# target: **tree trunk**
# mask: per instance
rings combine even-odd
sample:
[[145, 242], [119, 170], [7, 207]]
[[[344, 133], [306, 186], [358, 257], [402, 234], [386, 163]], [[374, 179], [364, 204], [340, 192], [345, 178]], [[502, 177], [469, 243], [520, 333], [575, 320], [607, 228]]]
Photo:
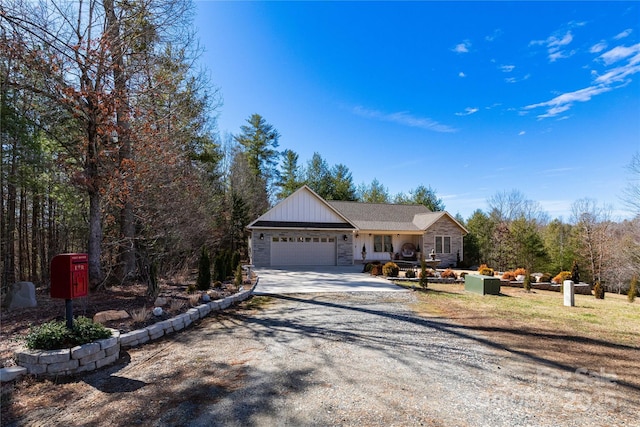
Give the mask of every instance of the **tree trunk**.
[[122, 240], [119, 249], [119, 277], [121, 281], [127, 281], [136, 272], [135, 251], [135, 228], [132, 198], [134, 169], [130, 134], [129, 111], [124, 60], [124, 48], [120, 33], [120, 24], [116, 16], [114, 2], [113, 0], [104, 0], [103, 5], [106, 14], [107, 30], [107, 35], [109, 39], [115, 90], [117, 99], [116, 108], [116, 119], [119, 147], [119, 169], [122, 179], [120, 191], [120, 197], [122, 204], [120, 215], [120, 228]]

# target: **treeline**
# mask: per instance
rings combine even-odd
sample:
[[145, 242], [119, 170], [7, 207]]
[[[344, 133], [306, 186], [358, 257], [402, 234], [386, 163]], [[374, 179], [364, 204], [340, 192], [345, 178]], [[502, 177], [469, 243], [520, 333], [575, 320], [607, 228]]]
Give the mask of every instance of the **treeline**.
[[[106, 284], [146, 280], [151, 286], [150, 269], [164, 276], [196, 267], [203, 247], [214, 257], [225, 250], [247, 259], [246, 225], [305, 183], [325, 199], [386, 203], [419, 203], [437, 212], [446, 209], [433, 188], [421, 185], [407, 193], [393, 195], [377, 180], [356, 186], [347, 165], [330, 165], [317, 153], [303, 166], [294, 150], [278, 151], [280, 133], [259, 114], [252, 114], [236, 135], [219, 136], [214, 118], [221, 99], [203, 70], [196, 67], [198, 52], [191, 20], [193, 4], [185, 0], [150, 0], [143, 2], [96, 0], [32, 2], [5, 0], [0, 5], [0, 268], [3, 294], [9, 284], [22, 279], [46, 284], [51, 257], [62, 252], [88, 252], [91, 287], [95, 289]], [[551, 272], [567, 268], [576, 257], [588, 274], [609, 284], [625, 279], [638, 270], [638, 220], [614, 223], [588, 205], [570, 224], [544, 219], [530, 201], [522, 204], [495, 199], [488, 213], [478, 211], [465, 222], [471, 232], [465, 243], [465, 260], [487, 263], [498, 269], [519, 265]], [[632, 201], [638, 198], [637, 186], [628, 194]]]
[[224, 213], [232, 202], [221, 168], [223, 154], [215, 137], [215, 123], [210, 120], [219, 104], [217, 92], [193, 64], [197, 54], [191, 21], [193, 6], [189, 1], [167, 0], [132, 2], [83, 0], [74, 2], [28, 2], [6, 0], [0, 6], [0, 46], [1, 144], [0, 159], [2, 288], [19, 279], [46, 283], [51, 257], [62, 252], [88, 252], [91, 287], [95, 288], [107, 283], [123, 283], [146, 277], [151, 264], [157, 264], [163, 274], [192, 266], [202, 246], [218, 247], [229, 243], [230, 218]]
[[640, 277], [640, 214], [633, 219], [616, 222], [611, 219], [611, 210], [591, 199], [581, 199], [573, 202], [569, 223], [558, 219], [550, 220], [538, 203], [527, 199], [518, 191], [498, 193], [488, 200], [489, 211], [476, 210], [464, 223], [470, 233], [464, 239], [464, 259], [467, 266], [487, 265], [499, 271], [505, 271], [524, 268], [531, 272], [549, 273], [553, 276], [562, 271], [571, 271], [574, 260], [579, 265], [581, 281], [593, 284], [600, 283], [610, 292], [621, 292], [628, 288], [633, 276]]

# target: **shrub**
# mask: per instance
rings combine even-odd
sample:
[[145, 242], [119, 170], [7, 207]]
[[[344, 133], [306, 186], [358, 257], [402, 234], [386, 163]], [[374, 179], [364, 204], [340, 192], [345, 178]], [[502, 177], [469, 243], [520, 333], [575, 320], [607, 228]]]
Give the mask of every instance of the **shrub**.
[[399, 272], [399, 268], [398, 265], [392, 262], [388, 262], [382, 267], [382, 271], [385, 276], [392, 277], [398, 277]]
[[516, 277], [520, 275], [525, 276], [527, 275], [527, 273], [526, 269], [522, 268], [518, 268], [513, 271], [514, 277]]
[[198, 290], [206, 290], [210, 288], [211, 282], [211, 265], [207, 249], [203, 245], [201, 253], [199, 264], [197, 281], [196, 286]]
[[540, 282], [550, 282], [552, 278], [550, 274], [548, 273], [543, 273], [538, 279], [537, 281]]
[[604, 286], [600, 283], [599, 279], [595, 284], [593, 289], [594, 293], [596, 299], [604, 299], [605, 295], [605, 293]]
[[481, 275], [492, 276], [494, 275], [494, 271], [493, 269], [488, 267], [486, 264], [482, 264], [478, 269], [478, 273]]
[[466, 278], [465, 277], [468, 273], [466, 272], [461, 272], [459, 276], [462, 279]]
[[631, 279], [630, 286], [627, 296], [629, 302], [633, 303], [637, 294], [637, 290], [638, 278], [635, 274]]
[[528, 293], [531, 289], [531, 277], [525, 270], [524, 277], [523, 287]]
[[239, 288], [243, 283], [242, 267], [241, 265], [237, 265], [235, 272], [234, 281], [234, 285]]
[[94, 323], [92, 320], [85, 317], [79, 317], [74, 320], [72, 329], [66, 328], [66, 321], [54, 321], [45, 323], [39, 326], [32, 327], [26, 337], [26, 342], [27, 348], [34, 350], [51, 350], [62, 349], [76, 346], [111, 337], [111, 331], [98, 323]]
[[426, 277], [425, 278], [431, 277], [435, 277], [435, 273], [431, 269], [427, 269], [423, 272], [421, 271], [419, 275], [420, 278]]
[[427, 289], [428, 285], [428, 281], [427, 266], [424, 254], [422, 254], [421, 259], [421, 270], [419, 276], [419, 282], [420, 286], [424, 289]]
[[213, 287], [218, 289], [222, 288], [223, 284], [221, 281], [216, 280], [213, 284]]
[[370, 275], [377, 276], [382, 275], [382, 266], [379, 264], [373, 264], [370, 273], [372, 274]]
[[451, 278], [456, 279], [457, 277], [456, 273], [451, 269], [446, 269], [445, 271], [441, 273], [441, 278]]
[[373, 266], [373, 264], [371, 263], [366, 263], [364, 267], [364, 268], [363, 272], [368, 273], [370, 273]]
[[511, 271], [507, 271], [503, 273], [504, 274], [500, 277], [504, 280], [512, 281], [516, 280], [516, 276], [515, 272]]
[[567, 271], [562, 271], [556, 275], [551, 281], [557, 284], [563, 284], [565, 280], [570, 280], [571, 276], [571, 272]]
[[410, 269], [405, 272], [405, 277], [408, 278], [415, 278], [416, 276], [416, 274], [414, 270], [412, 269]]

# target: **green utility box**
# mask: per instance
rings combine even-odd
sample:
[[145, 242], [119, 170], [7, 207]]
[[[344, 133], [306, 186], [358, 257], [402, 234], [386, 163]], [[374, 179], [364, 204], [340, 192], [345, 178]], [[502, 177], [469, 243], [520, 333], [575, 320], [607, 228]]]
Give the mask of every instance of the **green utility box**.
[[495, 295], [499, 295], [501, 283], [499, 278], [490, 276], [478, 275], [471, 275], [469, 274], [465, 276], [465, 291], [476, 293], [482, 295], [488, 294]]

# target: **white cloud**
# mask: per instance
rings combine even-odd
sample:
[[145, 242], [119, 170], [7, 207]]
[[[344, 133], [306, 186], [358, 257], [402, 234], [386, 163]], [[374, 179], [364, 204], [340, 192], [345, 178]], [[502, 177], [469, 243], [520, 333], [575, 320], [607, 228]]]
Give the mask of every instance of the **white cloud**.
[[627, 37], [634, 31], [631, 29], [627, 29], [623, 31], [615, 36], [614, 35], [614, 39], [619, 40]]
[[[528, 105], [522, 108], [522, 112], [542, 108], [547, 110], [543, 113], [538, 115], [538, 119], [557, 117], [561, 114], [567, 111], [577, 102], [586, 102], [591, 100], [595, 96], [625, 85], [632, 81], [628, 78], [633, 74], [640, 73], [640, 43], [630, 47], [622, 46], [617, 46], [604, 53], [598, 57], [606, 66], [626, 59], [626, 63], [620, 66], [606, 70], [602, 75], [592, 70], [593, 83], [591, 86], [575, 91], [562, 94], [548, 101]], [[560, 119], [566, 119], [566, 116]]]
[[461, 43], [457, 44], [452, 50], [457, 53], [468, 53], [471, 46], [471, 42], [468, 40], [466, 40]]
[[504, 78], [507, 83], [516, 83], [520, 81], [524, 81], [529, 79], [531, 75], [529, 74], [527, 74], [521, 78], [513, 77]]
[[625, 65], [608, 70], [605, 74], [598, 76], [595, 80], [598, 84], [611, 85], [615, 83], [622, 82], [629, 76], [634, 74], [640, 72], [640, 53], [638, 53], [628, 61], [629, 62]]
[[617, 46], [601, 55], [598, 58], [602, 60], [606, 64], [604, 65], [609, 65], [613, 63], [626, 58], [635, 54], [640, 53], [640, 43], [639, 43], [630, 47], [622, 46]]
[[416, 117], [406, 112], [387, 113], [376, 110], [369, 109], [359, 106], [357, 106], [352, 109], [352, 113], [365, 118], [394, 123], [405, 126], [420, 128], [437, 132], [448, 133], [455, 132], [458, 130], [447, 125], [441, 124], [429, 118]]
[[602, 41], [594, 45], [590, 48], [590, 53], [598, 53], [602, 51], [607, 48], [608, 44], [604, 41]]
[[562, 38], [558, 38], [554, 36], [549, 37], [547, 40], [547, 47], [551, 48], [554, 47], [561, 46], [565, 46], [571, 43], [573, 39], [573, 37], [570, 31], [568, 31]]
[[592, 86], [572, 92], [565, 93], [545, 102], [529, 105], [524, 107], [525, 110], [530, 110], [540, 108], [547, 108], [546, 113], [536, 116], [541, 119], [555, 117], [564, 112], [569, 110], [575, 102], [585, 102], [591, 100], [592, 97], [611, 90], [611, 88], [606, 86]]
[[525, 131], [521, 131], [517, 134], [520, 136], [522, 136], [526, 134], [526, 133]]
[[458, 76], [462, 78], [466, 77], [466, 74], [463, 72], [459, 72]]
[[459, 116], [467, 116], [475, 113], [479, 111], [479, 109], [474, 107], [469, 107], [465, 108], [464, 112], [460, 112], [454, 114], [456, 115]]
[[496, 29], [492, 34], [485, 37], [485, 40], [489, 42], [491, 42], [493, 41], [502, 35], [502, 30], [498, 29]]
[[515, 66], [513, 65], [503, 65], [499, 67], [501, 71], [506, 72], [512, 72], [515, 68]]
[[[542, 45], [547, 47], [548, 57], [550, 62], [554, 62], [559, 59], [566, 58], [573, 55], [576, 51], [566, 51], [562, 49], [573, 41], [573, 36], [569, 30], [564, 35], [556, 36], [558, 35], [553, 35], [544, 40], [535, 40], [530, 42], [528, 46]], [[582, 24], [575, 24], [579, 26]]]

